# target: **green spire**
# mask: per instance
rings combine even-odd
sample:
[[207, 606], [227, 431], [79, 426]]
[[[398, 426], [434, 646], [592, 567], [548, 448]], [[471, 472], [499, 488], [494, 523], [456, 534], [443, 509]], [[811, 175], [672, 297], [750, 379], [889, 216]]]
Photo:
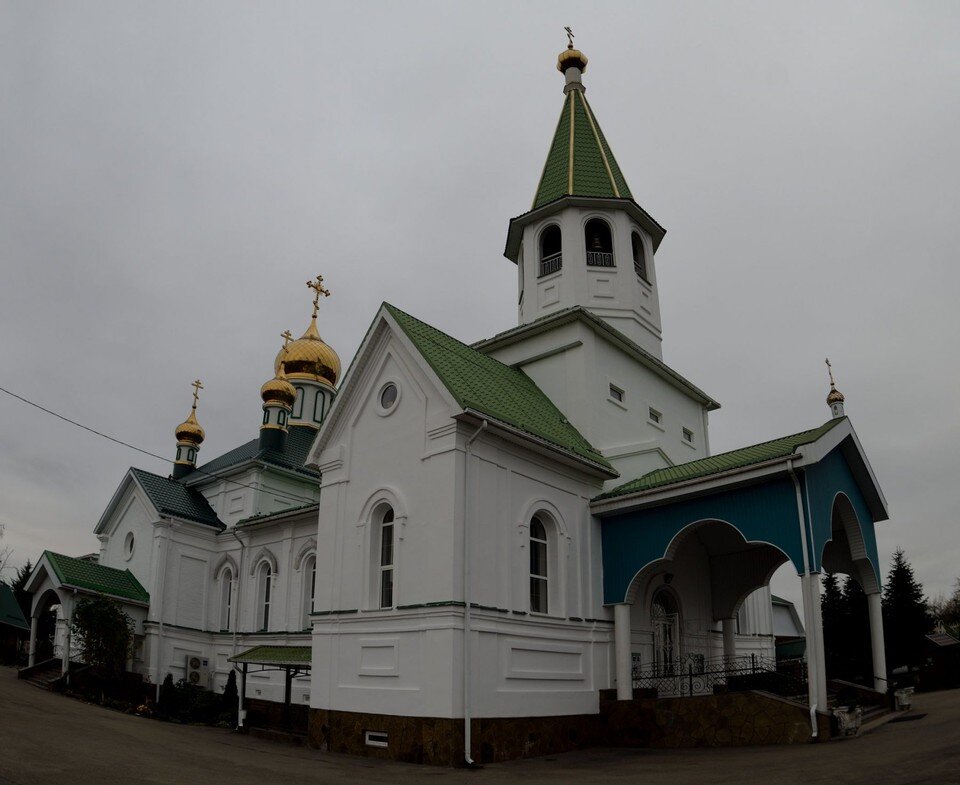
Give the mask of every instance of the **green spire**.
[[577, 196], [632, 199], [632, 195], [623, 175], [585, 97], [582, 86], [579, 81], [568, 85], [566, 97], [531, 210], [565, 196]]

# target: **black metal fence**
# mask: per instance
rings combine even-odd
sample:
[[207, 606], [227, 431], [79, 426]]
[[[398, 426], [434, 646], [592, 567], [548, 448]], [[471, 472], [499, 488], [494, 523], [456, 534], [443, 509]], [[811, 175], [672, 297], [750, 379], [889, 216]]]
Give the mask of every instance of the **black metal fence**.
[[632, 676], [634, 689], [653, 690], [658, 697], [677, 697], [752, 690], [762, 690], [803, 702], [807, 702], [806, 670], [802, 666], [778, 670], [774, 660], [757, 654], [744, 655], [731, 658], [725, 657], [706, 658], [694, 653], [674, 662], [659, 665], [646, 669], [634, 667]]

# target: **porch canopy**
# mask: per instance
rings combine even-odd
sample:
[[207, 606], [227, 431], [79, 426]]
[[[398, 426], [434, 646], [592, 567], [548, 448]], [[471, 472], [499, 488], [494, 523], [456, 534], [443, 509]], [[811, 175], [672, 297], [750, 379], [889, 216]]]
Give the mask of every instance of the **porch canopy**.
[[847, 573], [860, 583], [870, 603], [875, 689], [886, 689], [880, 610], [881, 573], [873, 524], [888, 518], [886, 502], [848, 417], [838, 417], [815, 429], [649, 473], [594, 498], [591, 510], [601, 518], [604, 603], [615, 605], [615, 619], [619, 619], [618, 692], [629, 698], [629, 607], [659, 574], [670, 575], [672, 562], [683, 545], [694, 537], [709, 559], [712, 617], [724, 625], [724, 656], [733, 656], [735, 614], [749, 593], [767, 584], [778, 567], [789, 561], [802, 579], [811, 703], [827, 706], [819, 596], [821, 570]]
[[239, 696], [239, 727], [243, 726], [245, 717], [244, 706], [247, 676], [248, 672], [281, 671], [285, 673], [283, 716], [285, 725], [290, 723], [291, 690], [293, 677], [310, 673], [311, 669], [312, 655], [311, 646], [285, 646], [263, 645], [253, 647], [227, 659], [239, 667], [242, 675]]

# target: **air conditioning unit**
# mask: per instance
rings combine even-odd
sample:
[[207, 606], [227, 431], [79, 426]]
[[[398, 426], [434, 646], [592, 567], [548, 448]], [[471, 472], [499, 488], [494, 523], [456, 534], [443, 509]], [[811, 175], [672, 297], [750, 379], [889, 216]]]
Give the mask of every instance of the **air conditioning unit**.
[[209, 686], [209, 659], [195, 655], [186, 655], [185, 680], [187, 684], [205, 689]]

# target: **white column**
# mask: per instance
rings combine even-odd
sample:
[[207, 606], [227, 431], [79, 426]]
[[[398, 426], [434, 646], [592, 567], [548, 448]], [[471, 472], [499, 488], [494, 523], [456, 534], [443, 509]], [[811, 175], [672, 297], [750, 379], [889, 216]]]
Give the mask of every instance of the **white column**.
[[736, 616], [722, 619], [723, 649], [723, 654], [726, 665], [730, 663], [736, 658]]
[[70, 660], [71, 648], [71, 636], [70, 621], [66, 619], [66, 626], [62, 656], [62, 675], [66, 675], [68, 672]]
[[31, 625], [28, 654], [28, 666], [33, 667], [36, 663], [37, 636], [39, 619], [35, 616], [31, 620]]
[[871, 643], [874, 679], [874, 689], [880, 692], [886, 692], [888, 688], [886, 664], [885, 659], [884, 637], [882, 611], [882, 596], [880, 592], [876, 592], [867, 595], [871, 636]]
[[628, 603], [622, 603], [614, 606], [615, 622], [615, 648], [617, 695], [617, 700], [631, 700], [633, 696], [631, 644], [631, 613], [632, 605]]
[[811, 707], [815, 704], [820, 711], [827, 711], [827, 698], [821, 610], [820, 605], [820, 573], [812, 573], [801, 576], [801, 582], [806, 642], [806, 649], [808, 684], [808, 697]]

